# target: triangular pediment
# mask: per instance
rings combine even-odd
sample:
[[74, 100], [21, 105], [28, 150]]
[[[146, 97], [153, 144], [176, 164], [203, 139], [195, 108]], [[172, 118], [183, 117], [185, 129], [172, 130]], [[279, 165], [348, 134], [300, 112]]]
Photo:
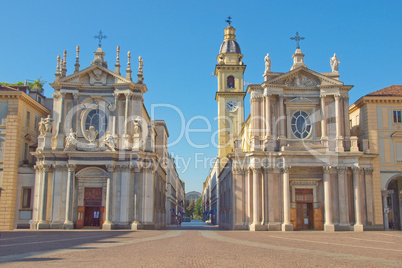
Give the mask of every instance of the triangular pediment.
[[265, 82], [266, 84], [271, 85], [283, 85], [289, 87], [296, 87], [300, 88], [307, 87], [311, 88], [312, 87], [316, 87], [320, 85], [334, 85], [341, 86], [344, 84], [337, 80], [316, 72], [309, 69], [305, 67], [300, 67], [288, 72], [280, 75], [272, 79]]
[[132, 81], [120, 75], [115, 73], [100, 65], [94, 64], [89, 67], [65, 77], [60, 78], [59, 81], [60, 84], [70, 84], [84, 86], [109, 86], [113, 84], [134, 84]]

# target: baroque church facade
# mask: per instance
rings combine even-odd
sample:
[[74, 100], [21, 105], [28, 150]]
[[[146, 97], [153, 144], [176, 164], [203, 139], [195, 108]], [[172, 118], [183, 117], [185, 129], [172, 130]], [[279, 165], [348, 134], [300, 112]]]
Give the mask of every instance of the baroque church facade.
[[[309, 229], [330, 231], [341, 230], [353, 230], [382, 229], [382, 216], [381, 205], [373, 200], [378, 200], [380, 191], [379, 184], [373, 181], [372, 160], [376, 155], [359, 150], [357, 136], [351, 136], [349, 117], [349, 91], [354, 86], [346, 85], [339, 80], [338, 66], [339, 62], [335, 54], [331, 59], [332, 72], [319, 73], [308, 68], [304, 62], [304, 55], [298, 45], [293, 57], [293, 64], [289, 72], [282, 73], [271, 71], [271, 61], [269, 53], [265, 58], [264, 82], [247, 86], [247, 92], [243, 92], [243, 75], [246, 67], [242, 61], [243, 56], [236, 40], [235, 30], [230, 24], [225, 30], [224, 40], [220, 48], [215, 71], [218, 81], [218, 90], [216, 94], [218, 105], [219, 150], [218, 157], [219, 169], [210, 174], [209, 178], [217, 178], [214, 188], [217, 193], [216, 203], [218, 208], [217, 223], [222, 227], [233, 229], [244, 229], [253, 231], [266, 230], [280, 230], [284, 231]], [[250, 116], [244, 121], [244, 99], [247, 93], [250, 95]], [[204, 192], [213, 185], [204, 186]], [[204, 205], [212, 201], [204, 200]]]
[[88, 68], [80, 70], [79, 55], [79, 48], [77, 45], [75, 71], [67, 76], [67, 54], [65, 50], [62, 57], [58, 56], [55, 80], [51, 85], [54, 89], [52, 114], [39, 123], [38, 147], [33, 156], [37, 157], [35, 179], [33, 217], [31, 223], [31, 229], [60, 228], [64, 229], [81, 228], [87, 226], [109, 229], [154, 229], [163, 228], [166, 224], [166, 185], [168, 150], [167, 149], [168, 131], [164, 121], [151, 119], [143, 103], [143, 97], [147, 90], [143, 76], [143, 62], [140, 56], [136, 82], [132, 80], [131, 59], [131, 52], [127, 56], [128, 61], [125, 75], [121, 74], [120, 55], [120, 48], [117, 46], [117, 56], [114, 71], [109, 69], [100, 45], [95, 53], [95, 57]]

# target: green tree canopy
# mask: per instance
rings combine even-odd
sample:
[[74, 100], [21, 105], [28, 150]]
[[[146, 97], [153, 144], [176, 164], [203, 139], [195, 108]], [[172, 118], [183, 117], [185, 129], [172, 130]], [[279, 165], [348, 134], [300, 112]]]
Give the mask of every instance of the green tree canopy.
[[24, 86], [26, 82], [26, 84], [32, 91], [36, 91], [37, 92], [42, 93], [44, 89], [43, 86], [48, 82], [40, 79], [42, 78], [40, 76], [38, 79], [33, 81], [34, 82], [19, 81], [15, 83], [4, 82], [0, 82], [0, 85], [5, 86]]

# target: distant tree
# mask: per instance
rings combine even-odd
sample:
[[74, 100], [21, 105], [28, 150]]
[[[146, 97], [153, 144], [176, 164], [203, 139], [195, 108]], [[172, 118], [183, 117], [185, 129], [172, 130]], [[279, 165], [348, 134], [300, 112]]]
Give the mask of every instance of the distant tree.
[[192, 217], [194, 210], [195, 207], [194, 200], [191, 200], [191, 201], [187, 207], [186, 208], [186, 216], [188, 217]]
[[197, 200], [194, 210], [194, 216], [197, 220], [198, 219], [202, 218], [203, 213], [202, 208], [202, 199], [201, 197]]
[[38, 79], [33, 81], [34, 82], [19, 81], [15, 83], [4, 82], [0, 82], [0, 85], [5, 86], [24, 86], [25, 84], [30, 87], [31, 90], [34, 91], [41, 93], [45, 90], [44, 89], [43, 86], [48, 82], [40, 79], [42, 78], [40, 76]]

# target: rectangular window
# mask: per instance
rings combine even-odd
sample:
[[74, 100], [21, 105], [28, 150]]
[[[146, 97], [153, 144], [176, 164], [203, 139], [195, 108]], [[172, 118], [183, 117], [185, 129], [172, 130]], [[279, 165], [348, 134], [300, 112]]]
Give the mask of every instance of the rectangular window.
[[396, 123], [402, 123], [402, 110], [394, 110], [393, 113], [393, 122]]
[[30, 124], [30, 113], [31, 112], [27, 111], [26, 118], [26, 127], [29, 128]]
[[31, 209], [32, 189], [33, 188], [22, 188], [22, 201], [21, 205], [22, 209]]
[[41, 118], [39, 116], [35, 116], [34, 129], [35, 131], [39, 131], [39, 123]]

